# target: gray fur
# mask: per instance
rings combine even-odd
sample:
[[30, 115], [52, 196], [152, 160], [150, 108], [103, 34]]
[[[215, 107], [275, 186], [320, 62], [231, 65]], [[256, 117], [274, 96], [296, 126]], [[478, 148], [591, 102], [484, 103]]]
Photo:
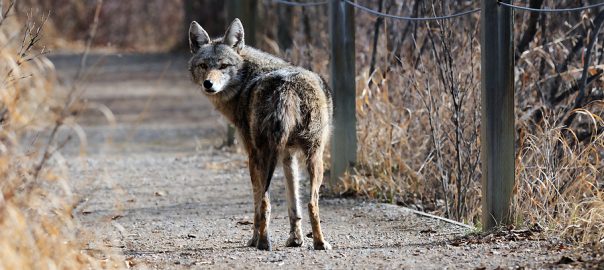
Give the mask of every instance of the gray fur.
[[[301, 217], [298, 202], [298, 180], [296, 170], [298, 156], [306, 163], [311, 179], [311, 199], [309, 205], [309, 214], [313, 231], [313, 242], [315, 249], [330, 249], [330, 245], [324, 240], [320, 225], [318, 201], [319, 191], [323, 176], [323, 166], [322, 155], [330, 134], [330, 125], [332, 117], [332, 103], [331, 92], [324, 80], [314, 73], [299, 67], [294, 66], [276, 57], [245, 45], [244, 40], [244, 31], [240, 21], [235, 19], [222, 38], [214, 39], [205, 43], [199, 42], [189, 64], [189, 69], [193, 80], [214, 105], [237, 129], [249, 157], [250, 173], [254, 195], [254, 235], [248, 244], [261, 249], [271, 249], [267, 225], [270, 220], [270, 202], [268, 191], [274, 170], [279, 160], [283, 163], [286, 175], [291, 231], [286, 246], [300, 246], [303, 242], [300, 226]], [[193, 27], [189, 34], [194, 41], [205, 41], [204, 30]]]

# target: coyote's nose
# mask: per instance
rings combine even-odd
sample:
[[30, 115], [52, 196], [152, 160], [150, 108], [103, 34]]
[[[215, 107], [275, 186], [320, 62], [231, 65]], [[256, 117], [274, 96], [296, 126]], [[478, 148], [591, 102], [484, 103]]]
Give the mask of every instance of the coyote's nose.
[[211, 89], [213, 85], [213, 84], [210, 80], [206, 80], [203, 82], [203, 86], [207, 89]]

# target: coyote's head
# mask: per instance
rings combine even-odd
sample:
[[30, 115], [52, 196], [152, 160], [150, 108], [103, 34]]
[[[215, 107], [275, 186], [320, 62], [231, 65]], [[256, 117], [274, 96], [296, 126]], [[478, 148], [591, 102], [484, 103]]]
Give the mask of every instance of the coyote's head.
[[189, 68], [194, 82], [201, 86], [205, 93], [209, 95], [214, 95], [222, 91], [235, 77], [243, 62], [243, 60], [239, 53], [244, 47], [244, 29], [239, 19], [235, 19], [231, 24], [225, 33], [224, 37], [211, 40], [206, 32], [197, 22], [193, 21], [190, 26], [189, 33], [189, 40], [191, 51], [194, 54], [189, 63]]

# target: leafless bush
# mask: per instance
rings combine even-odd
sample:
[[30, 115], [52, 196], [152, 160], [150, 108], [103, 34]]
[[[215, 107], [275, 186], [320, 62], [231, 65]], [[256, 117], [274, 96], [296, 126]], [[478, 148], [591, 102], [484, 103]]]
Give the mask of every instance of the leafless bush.
[[[0, 238], [0, 269], [71, 269], [94, 268], [120, 268], [124, 265], [110, 252], [101, 251], [99, 256], [93, 256], [84, 251], [87, 243], [86, 235], [71, 214], [76, 201], [67, 184], [67, 171], [64, 160], [60, 154], [61, 142], [57, 142], [53, 135], [59, 125], [72, 123], [73, 119], [64, 113], [65, 109], [62, 101], [57, 99], [53, 92], [54, 72], [52, 64], [43, 56], [44, 50], [38, 50], [42, 27], [47, 18], [45, 13], [38, 21], [39, 16], [32, 13], [23, 21], [21, 31], [16, 31], [20, 24], [13, 13], [5, 12], [9, 17], [0, 24], [0, 177]], [[32, 144], [23, 142], [25, 133], [38, 134]], [[49, 135], [48, 130], [54, 130]]]

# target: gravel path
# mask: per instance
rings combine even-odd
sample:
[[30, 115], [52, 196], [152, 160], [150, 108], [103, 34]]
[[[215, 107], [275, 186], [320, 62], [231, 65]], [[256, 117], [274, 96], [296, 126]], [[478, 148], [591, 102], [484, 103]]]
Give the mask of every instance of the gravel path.
[[[572, 265], [554, 265], [566, 251], [562, 247], [552, 251], [550, 243], [543, 241], [454, 241], [469, 232], [467, 228], [420, 215], [401, 207], [352, 199], [322, 198], [320, 203], [323, 231], [334, 249], [330, 251], [312, 251], [312, 239], [308, 238], [302, 248], [284, 248], [289, 231], [282, 173], [278, 168], [271, 190], [273, 209], [271, 229], [274, 252], [263, 252], [244, 246], [252, 232], [251, 190], [245, 156], [236, 150], [220, 150], [225, 124], [203, 96], [191, 84], [186, 74], [186, 59], [168, 55], [92, 56], [88, 63], [95, 63], [94, 75], [89, 78], [85, 97], [97, 108], [109, 107], [117, 120], [112, 123], [97, 109], [86, 110], [80, 122], [87, 136], [85, 156], [81, 154], [76, 142], [66, 148], [66, 159], [74, 181], [75, 191], [83, 200], [76, 210], [77, 218], [102, 241], [89, 243], [91, 250], [104, 246], [116, 249], [125, 255], [130, 266], [141, 269], [238, 268], [308, 268], [483, 269], [528, 267], [533, 268], [563, 267]], [[51, 56], [60, 74], [60, 82], [67, 82], [74, 73], [75, 56]], [[308, 180], [302, 180], [303, 206], [308, 198]], [[311, 232], [304, 208], [303, 233]]]

